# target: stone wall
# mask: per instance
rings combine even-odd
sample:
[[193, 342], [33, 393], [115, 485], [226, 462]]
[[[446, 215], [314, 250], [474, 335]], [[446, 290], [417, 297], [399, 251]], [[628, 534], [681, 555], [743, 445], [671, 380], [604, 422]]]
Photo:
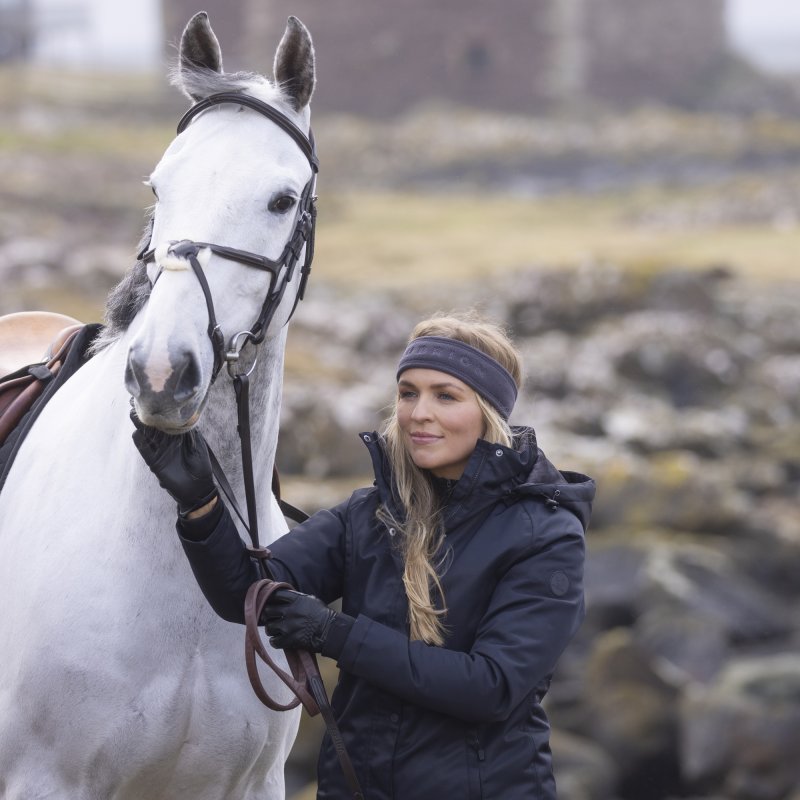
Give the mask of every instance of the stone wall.
[[511, 422], [535, 425], [540, 445], [560, 468], [586, 471], [598, 480], [598, 493], [587, 543], [587, 620], [561, 660], [545, 705], [554, 727], [553, 750], [560, 800], [800, 800], [800, 586], [796, 578], [800, 554], [800, 284], [748, 284], [724, 269], [670, 270], [637, 275], [597, 262], [578, 269], [520, 270], [517, 274], [425, 292], [424, 303], [405, 292], [342, 293], [314, 284], [291, 325], [292, 353], [316, 357], [320, 369], [287, 372], [279, 452], [285, 498], [309, 510], [342, 501], [353, 487], [370, 481], [368, 456], [355, 432], [376, 426], [393, 393], [394, 367], [412, 324], [435, 308], [464, 308], [477, 304], [511, 328], [524, 356], [526, 380]]
[[[339, 0], [334, 4], [313, 0], [276, 0], [232, 6], [220, 0], [205, 3], [220, 39], [228, 68], [271, 69], [270, 56], [290, 13], [304, 20], [314, 37], [322, 77], [314, 103], [317, 111], [341, 111], [388, 117], [426, 100], [433, 99], [505, 111], [531, 112], [592, 97], [611, 103], [633, 104], [649, 100], [690, 103], [725, 58], [724, 0], [506, 0], [496, 9], [475, 0], [403, 0]], [[164, 0], [164, 12], [168, 35], [177, 37], [186, 21], [197, 9], [194, 0]]]
[[680, 105], [696, 105], [718, 72], [726, 50], [726, 31], [724, 21], [725, 0], [670, 0], [666, 2], [643, 2], [639, 0], [590, 0], [584, 4], [583, 31], [586, 53], [584, 92], [589, 96], [624, 105], [636, 104], [646, 97]]

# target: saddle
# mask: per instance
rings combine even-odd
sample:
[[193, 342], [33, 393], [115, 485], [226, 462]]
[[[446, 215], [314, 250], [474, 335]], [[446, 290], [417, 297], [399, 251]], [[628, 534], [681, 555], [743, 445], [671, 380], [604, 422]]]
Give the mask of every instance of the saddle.
[[88, 360], [89, 347], [101, 329], [99, 324], [84, 325], [74, 318], [49, 312], [21, 312], [0, 317], [0, 375], [11, 369], [0, 380], [0, 491], [3, 486], [19, 447], [44, 406], [58, 388]]

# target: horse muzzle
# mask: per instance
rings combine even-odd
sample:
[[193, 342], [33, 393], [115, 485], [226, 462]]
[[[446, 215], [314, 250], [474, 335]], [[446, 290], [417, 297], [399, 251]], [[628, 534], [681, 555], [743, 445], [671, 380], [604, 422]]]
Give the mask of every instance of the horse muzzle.
[[170, 353], [168, 359], [156, 359], [140, 345], [135, 344], [129, 349], [125, 372], [125, 386], [134, 400], [137, 413], [144, 423], [168, 431], [185, 430], [191, 427], [199, 417], [206, 395], [202, 377], [203, 372], [196, 356], [191, 352]]

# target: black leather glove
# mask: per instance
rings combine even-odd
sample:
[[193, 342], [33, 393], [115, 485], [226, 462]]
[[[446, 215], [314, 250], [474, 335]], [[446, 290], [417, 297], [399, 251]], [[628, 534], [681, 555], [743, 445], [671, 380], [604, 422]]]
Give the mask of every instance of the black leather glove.
[[143, 459], [158, 479], [160, 485], [177, 501], [179, 513], [183, 516], [209, 503], [218, 493], [213, 478], [212, 468], [207, 446], [202, 436], [194, 430], [178, 435], [172, 435], [143, 424], [133, 409], [130, 416], [135, 428], [132, 438]]
[[262, 614], [261, 620], [266, 626], [271, 645], [276, 648], [294, 650], [301, 649], [326, 655], [325, 646], [331, 628], [339, 617], [351, 620], [345, 615], [341, 615], [331, 609], [314, 596], [287, 589], [278, 589], [269, 600]]

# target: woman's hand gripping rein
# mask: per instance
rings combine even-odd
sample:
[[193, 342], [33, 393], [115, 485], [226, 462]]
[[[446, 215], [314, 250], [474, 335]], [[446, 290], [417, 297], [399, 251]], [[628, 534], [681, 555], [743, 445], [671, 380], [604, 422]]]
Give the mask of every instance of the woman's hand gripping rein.
[[261, 620], [265, 625], [273, 647], [290, 650], [306, 650], [333, 658], [338, 658], [354, 620], [347, 615], [335, 612], [314, 596], [287, 589], [279, 589], [272, 596], [262, 614]]
[[148, 467], [158, 479], [159, 483], [177, 503], [179, 514], [184, 517], [210, 503], [219, 495], [213, 479], [213, 473], [208, 448], [201, 434], [193, 430], [179, 435], [171, 435], [142, 423], [133, 409], [130, 416], [135, 428], [131, 438]]

